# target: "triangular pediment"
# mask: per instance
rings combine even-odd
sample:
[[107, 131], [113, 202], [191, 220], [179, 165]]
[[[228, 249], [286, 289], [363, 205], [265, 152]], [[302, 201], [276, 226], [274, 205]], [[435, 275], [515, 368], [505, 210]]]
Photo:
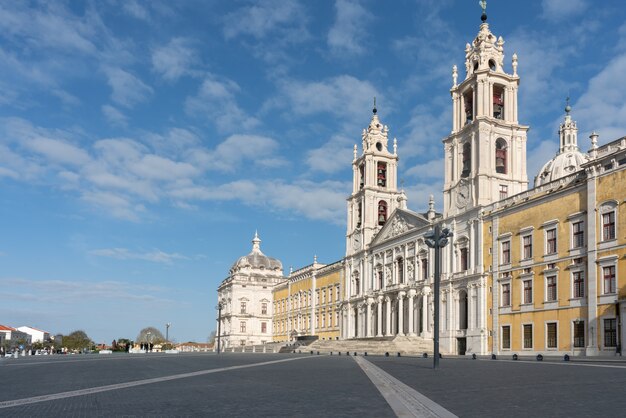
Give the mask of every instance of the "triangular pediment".
[[423, 227], [427, 227], [431, 223], [423, 215], [404, 209], [396, 209], [379, 232], [375, 236], [370, 245], [373, 246], [405, 234], [412, 230], [418, 229]]

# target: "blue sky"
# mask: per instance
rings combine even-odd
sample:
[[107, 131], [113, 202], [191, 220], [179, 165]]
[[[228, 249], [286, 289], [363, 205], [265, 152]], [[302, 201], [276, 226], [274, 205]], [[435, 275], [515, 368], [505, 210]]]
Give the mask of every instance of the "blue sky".
[[[60, 334], [83, 328], [97, 343], [137, 335], [141, 328], [171, 323], [170, 336], [179, 341], [205, 341], [214, 325], [217, 286], [237, 258], [248, 253], [255, 230], [259, 230], [262, 251], [282, 261], [286, 271], [312, 263], [315, 254], [321, 262], [334, 262], [344, 255], [346, 198], [351, 188], [352, 148], [369, 122], [374, 95], [380, 116], [398, 142], [401, 178], [412, 210], [423, 211], [432, 192], [440, 206], [443, 170], [441, 139], [451, 131], [451, 65], [464, 68], [464, 46], [475, 37], [481, 20], [478, 1], [443, 0], [353, 1], [122, 1], [0, 2], [0, 323], [13, 326], [29, 325]], [[570, 93], [582, 150], [589, 149], [588, 133], [598, 130], [601, 144], [626, 135], [626, 14], [621, 1], [553, 0], [518, 2], [487, 1], [491, 31], [504, 38], [507, 71], [514, 51], [519, 55], [520, 122], [531, 126], [528, 138], [529, 180], [558, 149], [557, 131], [566, 96]]]

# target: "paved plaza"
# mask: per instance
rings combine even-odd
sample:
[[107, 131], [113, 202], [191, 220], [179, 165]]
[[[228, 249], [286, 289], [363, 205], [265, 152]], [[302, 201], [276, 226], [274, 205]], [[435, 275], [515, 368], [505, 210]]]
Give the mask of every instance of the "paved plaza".
[[442, 358], [439, 371], [432, 370], [432, 358], [329, 355], [291, 354], [155, 354], [80, 355], [0, 359], [0, 366], [4, 383], [0, 396], [0, 416], [200, 416], [223, 417], [390, 417], [399, 416], [450, 417], [555, 417], [622, 416], [626, 408], [626, 361], [601, 361], [523, 360], [451, 358]]

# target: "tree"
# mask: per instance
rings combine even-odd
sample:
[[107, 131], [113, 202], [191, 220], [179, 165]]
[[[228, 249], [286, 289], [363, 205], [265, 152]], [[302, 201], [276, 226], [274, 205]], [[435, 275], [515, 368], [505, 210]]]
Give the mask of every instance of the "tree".
[[63, 336], [63, 346], [71, 350], [76, 350], [91, 349], [94, 345], [93, 341], [89, 338], [85, 332], [81, 330], [74, 331], [67, 336]]
[[141, 330], [137, 337], [136, 342], [141, 343], [146, 343], [159, 344], [165, 342], [165, 339], [163, 335], [159, 330], [154, 327], [148, 327]]
[[215, 343], [216, 336], [216, 332], [214, 331], [212, 331], [209, 335], [208, 339], [208, 343]]

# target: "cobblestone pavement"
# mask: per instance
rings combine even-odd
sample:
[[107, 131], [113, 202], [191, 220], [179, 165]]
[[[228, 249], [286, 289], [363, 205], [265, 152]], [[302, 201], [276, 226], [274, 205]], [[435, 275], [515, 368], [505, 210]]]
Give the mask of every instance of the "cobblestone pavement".
[[[3, 389], [0, 393], [0, 416], [62, 416], [67, 417], [154, 416], [269, 417], [393, 417], [397, 415], [420, 416], [415, 408], [404, 413], [386, 402], [393, 387], [380, 387], [386, 383], [374, 383], [351, 356], [258, 354], [204, 354], [127, 354], [33, 357], [0, 360], [0, 372], [4, 378]], [[442, 359], [440, 370], [432, 371], [432, 359], [364, 356], [399, 385], [414, 389], [418, 400], [426, 398], [458, 417], [529, 417], [622, 416], [626, 408], [626, 363], [608, 362], [579, 363], [456, 359]]]

